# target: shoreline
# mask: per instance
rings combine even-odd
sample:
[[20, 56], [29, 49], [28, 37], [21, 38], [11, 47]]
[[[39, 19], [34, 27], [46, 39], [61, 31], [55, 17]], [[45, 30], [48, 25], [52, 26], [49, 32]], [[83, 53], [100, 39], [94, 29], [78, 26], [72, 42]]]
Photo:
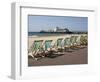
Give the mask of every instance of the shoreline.
[[81, 33], [83, 34], [53, 34], [45, 35], [47, 34], [43, 35], [28, 35], [28, 37], [44, 37], [57, 36], [62, 36], [75, 35], [87, 35], [89, 34], [85, 34]]

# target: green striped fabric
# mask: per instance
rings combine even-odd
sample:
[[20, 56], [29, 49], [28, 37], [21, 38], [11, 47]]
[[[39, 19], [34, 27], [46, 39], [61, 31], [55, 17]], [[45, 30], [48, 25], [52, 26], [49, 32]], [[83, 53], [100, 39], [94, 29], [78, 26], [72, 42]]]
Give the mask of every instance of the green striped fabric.
[[42, 42], [41, 40], [37, 41], [34, 41], [33, 47], [33, 51], [38, 51], [36, 50], [40, 49]]
[[75, 36], [71, 36], [70, 40], [72, 44], [75, 42]]
[[57, 45], [58, 47], [62, 47], [62, 40], [64, 39], [61, 38], [57, 40]]
[[46, 41], [45, 42], [45, 50], [49, 50], [47, 49], [51, 47], [51, 44], [52, 40], [48, 40]]
[[65, 38], [64, 42], [64, 46], [67, 46], [65, 45], [69, 46], [70, 44], [70, 38]]

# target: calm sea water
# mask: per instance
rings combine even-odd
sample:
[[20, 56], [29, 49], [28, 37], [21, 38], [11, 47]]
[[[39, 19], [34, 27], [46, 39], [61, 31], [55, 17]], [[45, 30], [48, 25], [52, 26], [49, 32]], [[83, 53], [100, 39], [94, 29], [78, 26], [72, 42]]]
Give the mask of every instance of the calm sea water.
[[65, 35], [70, 34], [87, 34], [87, 32], [78, 32], [66, 33], [47, 33], [49, 32], [45, 33], [35, 32], [28, 32], [28, 36], [54, 36], [59, 35], [63, 35], [67, 34]]
[[62, 35], [66, 33], [46, 33], [34, 32], [28, 32], [28, 36], [51, 36], [54, 35], [52, 36], [58, 35]]

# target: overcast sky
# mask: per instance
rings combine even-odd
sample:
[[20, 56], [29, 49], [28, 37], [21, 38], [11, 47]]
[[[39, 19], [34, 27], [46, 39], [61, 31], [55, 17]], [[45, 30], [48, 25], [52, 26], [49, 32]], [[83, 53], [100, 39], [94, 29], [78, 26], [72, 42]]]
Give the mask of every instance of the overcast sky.
[[39, 32], [40, 30], [44, 30], [53, 29], [57, 27], [57, 26], [61, 28], [67, 28], [71, 31], [87, 31], [88, 23], [88, 18], [86, 17], [76, 17], [72, 16], [74, 17], [68, 16], [41, 16], [29, 15], [28, 18], [28, 31], [31, 32]]

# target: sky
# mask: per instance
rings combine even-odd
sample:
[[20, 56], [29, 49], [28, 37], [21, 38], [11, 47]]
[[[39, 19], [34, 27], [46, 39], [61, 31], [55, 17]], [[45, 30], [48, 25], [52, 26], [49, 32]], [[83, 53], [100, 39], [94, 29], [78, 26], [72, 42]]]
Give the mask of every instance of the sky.
[[43, 16], [33, 15], [29, 15], [28, 18], [28, 32], [39, 32], [41, 30], [46, 30], [53, 29], [57, 27], [63, 28], [67, 28], [71, 31], [87, 31], [88, 25], [88, 17], [78, 17], [72, 16], [74, 17], [70, 16]]

